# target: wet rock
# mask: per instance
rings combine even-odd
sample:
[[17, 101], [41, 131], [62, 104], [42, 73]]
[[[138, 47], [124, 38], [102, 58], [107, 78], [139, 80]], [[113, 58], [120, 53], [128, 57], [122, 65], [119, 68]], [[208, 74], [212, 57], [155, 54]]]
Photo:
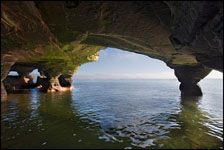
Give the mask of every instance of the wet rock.
[[[200, 95], [197, 83], [202, 79], [213, 69], [223, 72], [223, 1], [190, 1], [192, 2], [180, 1], [152, 2], [150, 1], [138, 2], [139, 1], [119, 2], [108, 1], [102, 2], [94, 2], [90, 1], [82, 2], [68, 2], [60, 1], [56, 2], [44, 1], [33, 2], [23, 1], [19, 2], [13, 1], [5, 1], [1, 3], [1, 60], [1, 82], [5, 79], [10, 68], [16, 63], [37, 63], [43, 66], [42, 70], [48, 73], [47, 79], [39, 78], [39, 83], [34, 85], [40, 87], [44, 91], [50, 87], [54, 87], [53, 82], [49, 83], [49, 79], [57, 76], [59, 73], [71, 75], [84, 63], [96, 60], [97, 52], [106, 47], [112, 47], [121, 49], [146, 55], [153, 58], [159, 59], [175, 70], [175, 74], [180, 82], [182, 91], [186, 91], [191, 89]], [[72, 83], [63, 76], [56, 83], [55, 90], [59, 90], [62, 87], [69, 87]], [[17, 70], [21, 77], [26, 76], [33, 66], [22, 68], [22, 66], [17, 66]], [[32, 83], [25, 83], [29, 87], [34, 86]], [[13, 87], [5, 86], [7, 90]], [[195, 92], [184, 92], [193, 94]], [[4, 96], [4, 88], [2, 92]]]
[[207, 76], [211, 71], [212, 70], [208, 68], [203, 66], [204, 65], [198, 65], [196, 66], [182, 66], [174, 68], [175, 72], [175, 75], [181, 83], [179, 87], [180, 91], [181, 91], [181, 95], [186, 96], [201, 96], [202, 94], [202, 92], [200, 88], [197, 84], [200, 80]]
[[22, 92], [24, 88], [28, 85], [25, 84], [27, 84], [24, 79], [23, 77], [17, 76], [7, 76], [5, 80], [3, 82], [4, 85], [7, 92], [7, 93]]
[[42, 77], [38, 76], [37, 79], [37, 81], [35, 85], [37, 87], [42, 91], [44, 92], [48, 92], [47, 91], [50, 87], [51, 84], [50, 83], [49, 79], [47, 78]]
[[69, 75], [65, 76], [60, 74], [50, 80], [50, 85], [51, 85], [48, 90], [48, 92], [55, 92], [64, 91], [71, 90], [71, 82], [72, 82], [70, 77]]
[[26, 92], [30, 90], [28, 89], [31, 89], [39, 87], [41, 91], [47, 91], [47, 90], [50, 86], [50, 84], [49, 79], [40, 77], [38, 75], [37, 80], [36, 84], [35, 82], [34, 84], [33, 79], [31, 76], [20, 77], [22, 76], [7, 76], [5, 80], [3, 80], [3, 83], [8, 94], [9, 93], [22, 92]]
[[71, 79], [70, 77], [65, 78], [64, 74], [63, 76], [62, 74], [58, 79], [61, 86], [64, 87], [70, 87], [71, 85], [72, 80]]
[[183, 97], [190, 96], [202, 96], [202, 92], [200, 86], [196, 84], [189, 84], [181, 83], [179, 87], [179, 88], [181, 92], [181, 96], [185, 96]]

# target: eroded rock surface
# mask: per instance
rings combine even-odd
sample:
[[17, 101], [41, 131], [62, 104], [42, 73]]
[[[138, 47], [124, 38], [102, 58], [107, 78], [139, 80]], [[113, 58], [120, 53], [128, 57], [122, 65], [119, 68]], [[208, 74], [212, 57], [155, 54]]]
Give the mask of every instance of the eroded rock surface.
[[183, 66], [174, 68], [175, 74], [175, 75], [181, 83], [179, 88], [183, 96], [201, 96], [202, 94], [202, 92], [199, 86], [200, 85], [197, 85], [198, 82], [210, 73], [211, 70], [207, 68], [202, 65], [197, 65], [195, 66]]
[[[181, 83], [180, 90], [188, 95], [201, 95], [196, 85], [202, 79], [213, 69], [223, 72], [223, 2], [215, 1], [169, 1], [165, 2], [159, 1], [131, 1], [127, 2], [109, 1], [73, 1], [75, 2], [62, 1], [53, 2], [47, 1], [39, 1], [34, 2], [30, 1], [3, 1], [1, 5], [1, 84], [5, 78], [13, 65], [19, 63], [35, 63], [41, 65], [43, 70], [48, 73], [48, 79], [53, 78], [60, 74], [67, 75], [71, 75], [84, 63], [97, 60], [98, 56], [97, 52], [102, 49], [108, 47], [112, 47], [146, 55], [153, 58], [159, 59], [175, 70], [175, 74]], [[1, 85], [1, 91], [2, 95], [6, 95], [4, 85]], [[30, 70], [21, 69], [20, 74], [26, 74]], [[44, 79], [39, 79], [42, 84]]]
[[26, 90], [28, 85], [29, 79], [19, 76], [7, 76], [7, 78], [3, 81], [5, 88], [7, 92], [8, 93], [21, 92], [25, 91], [25, 88]]

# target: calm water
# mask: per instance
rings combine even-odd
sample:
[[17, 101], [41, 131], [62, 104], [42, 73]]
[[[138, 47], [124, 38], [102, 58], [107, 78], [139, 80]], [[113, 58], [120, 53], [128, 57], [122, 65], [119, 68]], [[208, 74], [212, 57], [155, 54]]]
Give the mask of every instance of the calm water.
[[186, 99], [181, 98], [178, 88], [179, 84], [178, 80], [100, 80], [96, 81], [86, 80], [76, 80], [74, 83], [75, 88], [72, 92], [50, 93], [39, 93], [36, 89], [26, 94], [12, 94], [8, 96], [8, 101], [1, 103], [1, 148], [124, 148], [126, 149], [137, 148], [223, 148], [223, 80], [204, 80], [200, 82], [204, 95], [200, 98], [195, 97]]

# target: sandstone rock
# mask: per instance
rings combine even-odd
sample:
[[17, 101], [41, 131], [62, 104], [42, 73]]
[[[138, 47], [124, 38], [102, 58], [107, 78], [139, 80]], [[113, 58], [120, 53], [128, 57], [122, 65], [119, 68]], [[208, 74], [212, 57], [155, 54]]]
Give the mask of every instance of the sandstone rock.
[[26, 88], [27, 85], [26, 82], [25, 82], [23, 77], [17, 76], [7, 76], [7, 77], [3, 82], [4, 85], [7, 92], [7, 93], [22, 92], [22, 90]]
[[181, 92], [181, 96], [185, 96], [183, 97], [190, 96], [202, 96], [202, 92], [200, 86], [199, 86], [196, 84], [189, 84], [181, 83], [179, 87], [179, 88]]
[[51, 86], [49, 87], [48, 92], [53, 92], [66, 91], [71, 89], [71, 80], [70, 76], [66, 75], [68, 76], [65, 76], [60, 74], [50, 80], [50, 82]]
[[37, 83], [36, 81], [35, 87], [38, 87], [41, 91], [46, 92], [47, 92], [47, 91], [50, 87], [50, 82], [48, 78], [42, 78], [38, 76], [37, 79]]
[[[84, 63], [97, 60], [97, 52], [106, 47], [112, 47], [146, 55], [150, 57], [158, 59], [166, 63], [169, 67], [173, 68], [178, 79], [181, 83], [181, 89], [185, 90], [188, 87], [199, 91], [196, 85], [202, 79], [213, 69], [223, 72], [223, 3], [218, 1], [170, 1], [162, 2], [143, 1], [145, 2], [133, 1], [126, 2], [108, 1], [103, 2], [99, 1], [89, 1], [69, 2], [59, 1], [55, 2], [45, 1], [39, 1], [31, 2], [23, 1], [19, 2], [15, 1], [3, 1], [1, 4], [1, 68], [2, 66], [1, 81], [6, 78], [9, 71], [13, 65], [21, 63], [28, 64], [35, 63], [41, 66], [48, 79], [39, 79], [40, 84], [45, 91], [49, 86], [49, 79], [56, 76], [60, 73], [65, 75], [71, 75]], [[33, 66], [22, 69], [20, 65], [20, 69], [16, 69], [21, 76], [25, 76], [30, 71]], [[70, 84], [61, 79], [63, 87]], [[191, 85], [185, 85], [188, 81]]]
[[201, 90], [199, 86], [200, 85], [197, 85], [198, 82], [210, 73], [211, 69], [208, 68], [201, 65], [196, 65], [198, 66], [183, 66], [174, 68], [175, 72], [175, 75], [181, 83], [179, 88], [181, 92], [181, 95], [186, 96], [201, 96], [202, 94]]
[[7, 99], [7, 93], [5, 89], [4, 85], [1, 81], [1, 102], [8, 100]]
[[72, 83], [71, 78], [72, 77], [67, 78], [67, 80], [66, 80], [64, 75], [61, 75], [58, 79], [61, 86], [64, 87], [70, 87], [71, 85], [71, 81]]

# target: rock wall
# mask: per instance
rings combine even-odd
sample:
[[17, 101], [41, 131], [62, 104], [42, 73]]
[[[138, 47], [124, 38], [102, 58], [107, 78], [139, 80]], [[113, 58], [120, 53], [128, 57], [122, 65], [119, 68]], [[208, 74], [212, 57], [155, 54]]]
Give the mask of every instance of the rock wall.
[[[49, 78], [56, 77], [58, 74], [71, 75], [83, 64], [90, 61], [95, 61], [98, 55], [97, 52], [106, 47], [112, 47], [146, 55], [163, 61], [171, 68], [175, 69], [175, 74], [181, 83], [181, 91], [186, 93], [185, 87], [195, 89], [196, 82], [203, 78], [213, 69], [223, 72], [223, 3], [218, 1], [169, 1], [165, 2], [159, 1], [131, 1], [127, 2], [121, 1], [58, 1], [54, 2], [46, 1], [2, 1], [1, 5], [1, 83], [6, 78], [8, 73], [13, 65], [19, 63], [35, 63], [41, 65], [43, 70], [48, 73]], [[1, 84], [1, 91], [2, 95], [6, 95], [5, 89], [3, 84]], [[185, 79], [187, 73], [187, 80], [195, 84], [186, 86]], [[195, 76], [192, 70], [202, 75]], [[26, 71], [21, 69], [20, 74]]]

